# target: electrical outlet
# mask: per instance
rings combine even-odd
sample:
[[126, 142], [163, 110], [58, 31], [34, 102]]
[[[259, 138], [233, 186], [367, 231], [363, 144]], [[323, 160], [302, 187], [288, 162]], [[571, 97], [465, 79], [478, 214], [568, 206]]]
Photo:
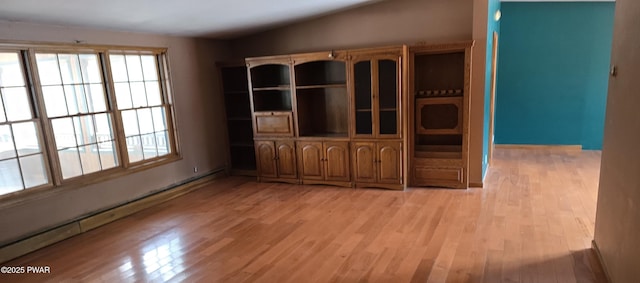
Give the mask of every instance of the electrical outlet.
[[194, 167], [193, 168], [193, 172], [196, 173], [198, 172], [198, 167], [196, 166]]

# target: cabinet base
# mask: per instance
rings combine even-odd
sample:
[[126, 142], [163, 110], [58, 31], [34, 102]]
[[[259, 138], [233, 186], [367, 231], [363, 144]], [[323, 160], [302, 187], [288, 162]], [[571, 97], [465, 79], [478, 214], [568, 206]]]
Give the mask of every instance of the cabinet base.
[[297, 179], [278, 178], [264, 177], [259, 177], [257, 178], [258, 182], [276, 182], [294, 184], [300, 184], [299, 180]]
[[308, 185], [329, 185], [347, 187], [353, 187], [353, 183], [352, 182], [338, 181], [333, 181], [313, 180], [307, 180], [303, 179], [302, 181], [301, 179], [301, 184]]
[[394, 190], [404, 190], [405, 186], [402, 184], [393, 184], [373, 183], [356, 183], [355, 186], [359, 188], [378, 188]]

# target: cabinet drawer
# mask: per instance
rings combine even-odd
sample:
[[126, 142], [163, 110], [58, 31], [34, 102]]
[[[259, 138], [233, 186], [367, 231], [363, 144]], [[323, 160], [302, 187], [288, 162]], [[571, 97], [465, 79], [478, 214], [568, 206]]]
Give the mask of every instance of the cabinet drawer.
[[293, 131], [292, 116], [291, 112], [266, 112], [264, 113], [255, 113], [255, 125], [256, 135], [275, 136], [293, 136]]
[[414, 171], [414, 176], [416, 183], [421, 184], [429, 185], [430, 182], [451, 182], [462, 183], [462, 168], [432, 168], [416, 167]]

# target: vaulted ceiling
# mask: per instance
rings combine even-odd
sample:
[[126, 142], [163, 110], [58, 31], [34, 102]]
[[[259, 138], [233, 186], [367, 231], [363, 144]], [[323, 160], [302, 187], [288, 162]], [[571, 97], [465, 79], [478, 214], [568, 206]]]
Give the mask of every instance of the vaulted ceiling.
[[275, 26], [375, 2], [379, 0], [45, 0], [2, 0], [0, 7], [0, 20], [72, 26], [79, 26], [124, 31], [152, 33], [185, 36], [194, 36], [216, 38], [226, 38], [270, 28]]

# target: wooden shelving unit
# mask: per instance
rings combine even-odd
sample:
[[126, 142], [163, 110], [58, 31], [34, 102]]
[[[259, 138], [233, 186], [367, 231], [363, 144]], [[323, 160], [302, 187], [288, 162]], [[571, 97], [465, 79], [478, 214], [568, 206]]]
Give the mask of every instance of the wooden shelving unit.
[[256, 175], [256, 162], [253, 144], [253, 129], [251, 119], [250, 94], [248, 87], [247, 76], [247, 68], [243, 65], [220, 65], [220, 74], [221, 74], [227, 121], [229, 148], [229, 160], [231, 174], [238, 175]]
[[[247, 58], [251, 111], [250, 115], [259, 181], [271, 181], [297, 183], [402, 189], [409, 185], [467, 188], [469, 87], [471, 42], [457, 44], [404, 46]], [[242, 131], [231, 144], [247, 147], [251, 145], [240, 141], [246, 139], [247, 133]], [[230, 123], [247, 123], [245, 115], [231, 115]]]
[[468, 182], [469, 92], [471, 42], [465, 43], [434, 46], [415, 46], [410, 48], [411, 74], [410, 120], [412, 130], [409, 138], [410, 149], [411, 185], [418, 186], [441, 186], [455, 188], [468, 188]]

